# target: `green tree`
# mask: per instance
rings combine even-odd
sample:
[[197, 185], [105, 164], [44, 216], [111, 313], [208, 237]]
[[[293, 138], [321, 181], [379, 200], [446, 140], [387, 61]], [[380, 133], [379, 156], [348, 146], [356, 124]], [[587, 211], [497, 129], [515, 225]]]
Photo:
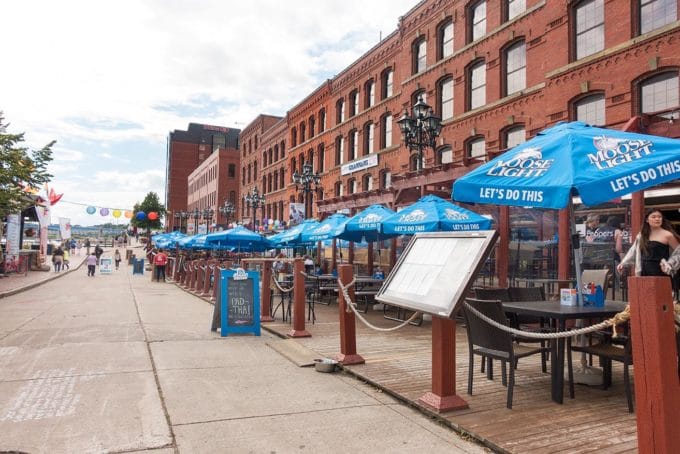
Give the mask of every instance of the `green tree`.
[[[154, 192], [149, 192], [141, 203], [135, 203], [133, 210], [133, 217], [131, 220], [130, 224], [140, 229], [144, 229], [149, 235], [151, 229], [160, 229], [162, 226], [162, 219], [164, 216], [166, 211], [164, 206], [160, 203], [158, 195]], [[136, 215], [139, 211], [145, 212], [147, 216], [142, 220], [137, 220]], [[147, 215], [151, 212], [155, 212], [158, 214], [158, 218], [154, 220], [150, 220]]]
[[0, 110], [0, 216], [18, 212], [32, 203], [29, 199], [26, 190], [28, 188], [40, 188], [46, 183], [50, 181], [52, 176], [47, 171], [47, 165], [52, 159], [52, 147], [56, 141], [51, 142], [40, 150], [31, 150], [21, 145], [24, 140], [24, 133], [16, 134], [7, 133], [8, 124], [4, 124], [4, 115]]

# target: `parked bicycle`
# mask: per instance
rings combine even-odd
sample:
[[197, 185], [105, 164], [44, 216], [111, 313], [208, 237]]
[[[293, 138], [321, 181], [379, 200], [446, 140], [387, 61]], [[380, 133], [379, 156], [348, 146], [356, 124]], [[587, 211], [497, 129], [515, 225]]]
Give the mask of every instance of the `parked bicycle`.
[[14, 273], [27, 275], [28, 271], [28, 256], [18, 255], [20, 256], [13, 256], [4, 262], [3, 270], [4, 274]]

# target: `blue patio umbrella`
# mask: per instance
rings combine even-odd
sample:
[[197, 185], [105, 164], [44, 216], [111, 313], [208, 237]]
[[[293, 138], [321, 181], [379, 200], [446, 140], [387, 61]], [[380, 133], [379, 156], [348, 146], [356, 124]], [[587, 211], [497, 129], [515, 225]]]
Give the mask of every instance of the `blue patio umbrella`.
[[312, 228], [306, 229], [301, 233], [301, 241], [304, 243], [309, 243], [331, 239], [337, 237], [338, 233], [342, 231], [342, 228], [349, 218], [345, 214], [336, 213], [325, 219]]
[[394, 214], [394, 211], [379, 204], [375, 204], [370, 206], [351, 217], [342, 225], [341, 232], [336, 236], [340, 239], [357, 242], [373, 242], [398, 236], [381, 233], [383, 221]]
[[390, 235], [410, 235], [421, 232], [444, 231], [460, 231], [483, 230], [489, 229], [491, 225], [491, 220], [476, 213], [465, 209], [434, 195], [426, 195], [411, 205], [396, 213], [383, 221], [382, 228], [383, 232]]
[[238, 226], [231, 229], [219, 232], [215, 232], [207, 235], [205, 241], [209, 244], [221, 248], [235, 248], [239, 250], [246, 250], [250, 251], [259, 250], [259, 251], [269, 249], [269, 243], [265, 237], [242, 226]]
[[188, 249], [213, 249], [214, 247], [210, 245], [207, 245], [205, 240], [206, 234], [197, 234], [195, 235], [189, 236], [182, 238], [177, 241], [177, 245], [181, 248]]
[[[579, 195], [583, 203], [591, 206], [606, 202], [612, 199], [680, 178], [680, 140], [594, 127], [580, 122], [558, 124], [539, 133], [535, 137], [477, 168], [454, 182], [452, 197], [456, 200], [467, 202], [560, 209], [570, 207], [572, 236], [576, 233], [573, 211], [572, 196]], [[581, 253], [578, 241], [574, 246], [577, 286], [581, 291]]]
[[301, 240], [301, 236], [304, 231], [315, 228], [319, 223], [316, 219], [308, 219], [294, 226], [287, 230], [268, 238], [273, 247], [294, 247], [303, 244]]

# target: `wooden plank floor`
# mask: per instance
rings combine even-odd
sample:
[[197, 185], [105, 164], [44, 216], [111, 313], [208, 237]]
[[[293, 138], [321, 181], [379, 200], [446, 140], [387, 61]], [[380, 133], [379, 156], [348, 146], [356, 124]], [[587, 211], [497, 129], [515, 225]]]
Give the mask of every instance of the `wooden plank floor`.
[[[469, 403], [470, 409], [443, 413], [440, 417], [453, 428], [468, 433], [496, 451], [523, 453], [577, 453], [595, 451], [607, 453], [637, 452], [636, 416], [628, 413], [620, 365], [614, 363], [613, 386], [608, 390], [576, 384], [575, 399], [569, 399], [566, 383], [564, 405], [555, 404], [550, 397], [550, 375], [541, 373], [540, 356], [521, 359], [517, 370], [512, 411], [505, 407], [507, 388], [501, 385], [500, 368], [497, 363], [494, 380], [489, 380], [479, 370], [479, 358], [476, 357], [473, 395], [467, 395], [468, 351], [465, 329], [460, 323], [457, 330], [456, 361], [457, 393]], [[366, 360], [366, 364], [346, 367], [347, 371], [375, 385], [430, 414], [430, 410], [417, 403], [418, 398], [431, 390], [431, 324], [426, 321], [419, 327], [410, 325], [394, 332], [381, 332], [370, 329], [357, 319], [357, 352]], [[338, 305], [334, 303], [329, 306], [317, 304], [315, 309], [317, 320], [315, 324], [307, 323], [306, 328], [312, 337], [297, 339], [300, 343], [326, 357], [333, 357], [340, 351]], [[383, 319], [382, 312], [369, 310], [366, 317], [372, 324], [382, 327], [394, 327], [398, 323]], [[262, 324], [267, 329], [284, 337], [292, 325], [282, 322], [279, 313], [275, 322]]]

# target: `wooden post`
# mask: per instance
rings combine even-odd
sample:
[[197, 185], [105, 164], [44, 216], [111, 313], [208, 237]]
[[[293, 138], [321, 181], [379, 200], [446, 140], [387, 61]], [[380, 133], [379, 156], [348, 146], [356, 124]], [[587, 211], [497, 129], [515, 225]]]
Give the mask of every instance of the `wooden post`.
[[374, 268], [373, 257], [374, 253], [373, 242], [368, 242], [367, 255], [367, 273], [369, 276], [373, 276]]
[[628, 281], [631, 316], [631, 329], [634, 366], [635, 397], [638, 440], [638, 451], [642, 453], [680, 453], [680, 431], [677, 426], [677, 419], [680, 408], [680, 384], [677, 365], [678, 357], [675, 335], [673, 304], [671, 294], [671, 280], [666, 277], [630, 277]]
[[210, 283], [211, 281], [212, 271], [211, 267], [217, 266], [217, 262], [214, 260], [210, 260], [206, 262], [206, 268], [204, 272], [204, 277], [202, 289], [203, 289], [201, 296], [210, 296], [212, 292], [211, 291]]
[[262, 267], [262, 282], [260, 296], [261, 294], [261, 299], [260, 322], [271, 322], [275, 320], [271, 315], [271, 292], [270, 288], [272, 277], [272, 262], [265, 260]]
[[570, 233], [569, 209], [560, 209], [558, 216], [558, 279], [565, 280], [569, 279], [571, 272], [571, 249], [572, 247]]
[[419, 402], [440, 412], [469, 408], [468, 403], [456, 394], [456, 362], [455, 358], [456, 338], [456, 324], [455, 320], [433, 316], [432, 321], [432, 391], [427, 393], [420, 398]]
[[333, 238], [332, 242], [332, 246], [331, 265], [330, 272], [332, 273], [333, 270], [337, 270], [337, 239]]
[[205, 279], [204, 276], [207, 270], [203, 268], [207, 266], [207, 264], [205, 261], [200, 261], [197, 268], [197, 276], [195, 284], [195, 290], [198, 295], [201, 295], [203, 292], [203, 287]]
[[349, 242], [348, 247], [348, 263], [353, 264], [354, 264], [354, 242]]
[[219, 263], [216, 263], [213, 272], [213, 280], [214, 286], [213, 284], [212, 294], [210, 298], [211, 301], [217, 301], [218, 299], [219, 290], [220, 274], [221, 269]]
[[305, 330], [305, 300], [306, 296], [305, 291], [305, 281], [302, 273], [304, 270], [303, 258], [295, 258], [293, 266], [294, 273], [293, 282], [293, 296], [294, 300], [293, 313], [293, 328], [287, 335], [291, 337], [311, 337], [311, 334]]
[[[340, 353], [334, 358], [344, 365], [359, 364], [365, 363], [364, 358], [357, 354], [356, 347], [356, 337], [355, 314], [347, 305], [342, 291], [338, 288], [338, 300], [340, 327]], [[353, 266], [349, 264], [341, 264], [339, 268], [338, 276], [344, 287], [353, 280]], [[355, 301], [354, 285], [348, 289], [351, 301]]]
[[391, 239], [390, 248], [389, 268], [390, 272], [394, 267], [396, 263], [397, 249], [397, 241], [396, 237]]
[[496, 249], [496, 271], [498, 279], [498, 287], [508, 287], [508, 273], [510, 230], [510, 224], [509, 207], [505, 206], [499, 206], [499, 243]]

